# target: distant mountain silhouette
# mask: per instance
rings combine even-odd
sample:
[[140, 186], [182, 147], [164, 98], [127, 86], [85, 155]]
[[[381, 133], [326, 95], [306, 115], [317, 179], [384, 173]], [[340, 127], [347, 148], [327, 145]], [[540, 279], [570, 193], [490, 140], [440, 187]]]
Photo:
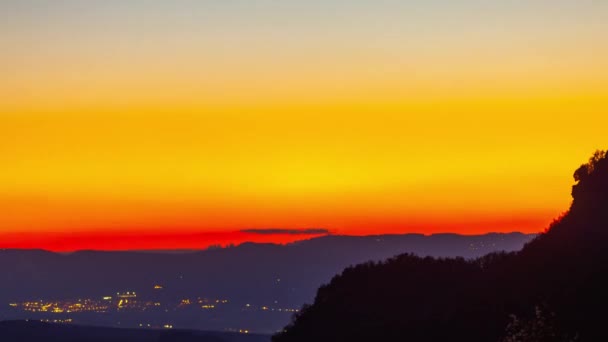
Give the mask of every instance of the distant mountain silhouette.
[[608, 307], [608, 159], [606, 152], [597, 152], [588, 163], [580, 167], [574, 175], [576, 183], [572, 191], [573, 200], [570, 210], [519, 252], [505, 253], [493, 253], [475, 260], [466, 260], [462, 258], [424, 258], [410, 254], [404, 254], [382, 262], [371, 262], [348, 268], [318, 290], [315, 301], [295, 316], [292, 323], [282, 332], [273, 337], [273, 342], [326, 341], [501, 341], [507, 342], [550, 341], [608, 341], [608, 329], [605, 325]]
[[195, 331], [173, 331], [134, 329], [124, 329], [78, 326], [50, 324], [37, 321], [5, 321], [0, 323], [0, 341], [5, 342], [32, 342], [36, 341], [55, 342], [268, 342], [270, 337], [262, 335]]
[[[2, 273], [0, 284], [0, 319], [43, 318], [18, 314], [7, 303], [29, 300], [48, 299], [98, 298], [121, 291], [136, 291], [143, 299], [155, 296], [162, 302], [200, 296], [229, 299], [232, 305], [254, 304], [299, 309], [304, 303], [312, 301], [317, 288], [348, 266], [368, 261], [378, 261], [407, 252], [422, 256], [475, 258], [493, 251], [512, 251], [520, 249], [535, 236], [518, 233], [469, 236], [442, 234], [427, 236], [416, 234], [366, 236], [362, 237], [330, 235], [287, 245], [245, 243], [236, 247], [185, 253], [119, 252], [105, 252], [83, 251], [67, 254], [54, 253], [40, 250], [0, 250], [0, 269]], [[179, 326], [187, 328], [221, 330], [227, 327], [248, 327], [252, 330], [273, 333], [281, 329], [290, 320], [291, 312], [245, 316], [239, 308], [221, 319], [203, 319], [195, 312], [181, 319]], [[114, 325], [117, 320], [106, 316], [100, 317], [88, 317], [84, 324]], [[160, 294], [152, 289], [156, 283], [165, 288]]]

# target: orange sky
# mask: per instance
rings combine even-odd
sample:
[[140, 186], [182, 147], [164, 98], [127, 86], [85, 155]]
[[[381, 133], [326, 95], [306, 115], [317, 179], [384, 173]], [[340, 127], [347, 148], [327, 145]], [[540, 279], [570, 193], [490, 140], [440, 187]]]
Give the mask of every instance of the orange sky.
[[59, 249], [191, 248], [230, 241], [290, 241], [301, 236], [247, 235], [239, 230], [251, 228], [325, 228], [340, 234], [420, 233], [451, 232], [470, 234], [494, 231], [540, 231], [569, 205], [573, 171], [597, 149], [605, 148], [608, 119], [608, 85], [607, 6], [593, 1], [574, 5], [559, 1], [478, 6], [469, 0], [423, 6], [389, 1], [374, 5], [333, 1], [298, 4], [287, 1], [279, 7], [261, 0], [255, 8], [247, 2], [213, 6], [189, 1], [143, 5], [134, 2], [92, 1], [84, 5], [66, 0], [41, 8], [25, 0], [0, 3], [0, 162], [0, 247], [29, 247]]

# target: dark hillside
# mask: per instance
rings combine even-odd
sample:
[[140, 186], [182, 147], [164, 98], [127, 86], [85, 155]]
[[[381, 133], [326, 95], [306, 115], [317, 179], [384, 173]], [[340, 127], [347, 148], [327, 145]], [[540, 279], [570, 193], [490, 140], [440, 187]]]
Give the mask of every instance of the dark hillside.
[[608, 200], [608, 157], [605, 152], [597, 152], [588, 163], [579, 168], [574, 175], [576, 183], [572, 189], [573, 200], [570, 210], [554, 222], [547, 231], [528, 244], [519, 252], [490, 254], [475, 260], [423, 258], [407, 254], [379, 263], [368, 263], [349, 268], [319, 289], [313, 305], [302, 310], [284, 331], [273, 338], [274, 342], [311, 341], [491, 341], [591, 341], [608, 340], [608, 331], [604, 326], [608, 304]]

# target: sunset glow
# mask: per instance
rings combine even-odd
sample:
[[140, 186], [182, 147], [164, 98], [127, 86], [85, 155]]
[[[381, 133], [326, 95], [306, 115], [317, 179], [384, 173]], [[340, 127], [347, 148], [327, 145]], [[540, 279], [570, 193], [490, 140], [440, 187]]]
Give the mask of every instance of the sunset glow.
[[54, 1], [42, 6], [26, 0], [0, 3], [0, 248], [105, 249], [195, 248], [248, 241], [287, 243], [310, 235], [244, 233], [245, 229], [289, 228], [294, 229], [322, 228], [336, 234], [528, 232], [540, 232], [569, 205], [573, 170], [595, 150], [607, 148], [608, 106], [608, 5], [602, 2], [536, 1], [494, 5], [473, 1], [453, 9], [450, 2], [432, 1], [416, 5], [390, 0], [371, 8], [360, 1], [344, 2], [334, 0], [301, 2], [245, 1], [224, 2], [188, 1], [96, 1], [85, 9], [75, 1]]

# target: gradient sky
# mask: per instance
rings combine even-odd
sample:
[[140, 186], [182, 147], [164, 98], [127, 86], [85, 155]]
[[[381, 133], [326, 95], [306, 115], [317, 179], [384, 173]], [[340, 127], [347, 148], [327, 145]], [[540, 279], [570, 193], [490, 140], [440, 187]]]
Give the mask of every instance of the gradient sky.
[[62, 250], [85, 248], [191, 248], [215, 243], [294, 240], [299, 235], [246, 234], [240, 230], [252, 228], [324, 228], [339, 234], [421, 233], [450, 232], [470, 234], [494, 231], [540, 232], [569, 205], [573, 171], [597, 149], [608, 148], [608, 2], [543, 0], [509, 1], [342, 1], [336, 0], [284, 1], [179, 1], [37, 1], [0, 1], [0, 247], [35, 247]]

